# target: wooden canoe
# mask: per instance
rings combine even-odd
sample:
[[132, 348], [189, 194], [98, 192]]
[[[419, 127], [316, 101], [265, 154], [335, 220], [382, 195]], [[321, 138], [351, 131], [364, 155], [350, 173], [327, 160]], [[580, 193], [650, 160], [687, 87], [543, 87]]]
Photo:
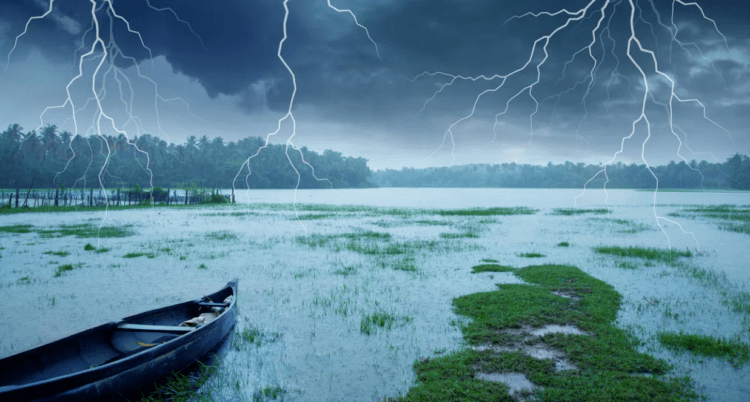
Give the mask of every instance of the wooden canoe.
[[[218, 291], [203, 298], [137, 314], [115, 322], [110, 322], [79, 333], [0, 360], [0, 401], [77, 401], [106, 399], [153, 383], [171, 373], [182, 370], [204, 355], [228, 335], [235, 323], [237, 312], [237, 279]], [[178, 326], [183, 322], [213, 311], [205, 315], [210, 321], [196, 327]]]

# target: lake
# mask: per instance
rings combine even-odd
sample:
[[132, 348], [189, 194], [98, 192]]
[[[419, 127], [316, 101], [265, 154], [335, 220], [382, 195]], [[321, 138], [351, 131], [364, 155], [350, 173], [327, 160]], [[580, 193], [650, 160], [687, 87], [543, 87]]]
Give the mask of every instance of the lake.
[[[454, 313], [451, 300], [462, 295], [493, 290], [496, 283], [521, 283], [512, 273], [470, 273], [473, 266], [490, 257], [513, 267], [550, 263], [572, 265], [613, 286], [623, 297], [616, 324], [641, 339], [639, 350], [673, 363], [677, 375], [690, 375], [711, 401], [743, 401], [750, 392], [750, 366], [735, 367], [717, 358], [697, 358], [663, 348], [655, 337], [659, 331], [677, 331], [736, 338], [750, 344], [749, 313], [732, 309], [732, 302], [750, 290], [750, 276], [746, 265], [750, 235], [721, 229], [722, 221], [680, 212], [690, 205], [750, 205], [750, 193], [658, 192], [655, 209], [653, 192], [626, 190], [590, 190], [576, 199], [582, 190], [510, 189], [427, 189], [381, 188], [356, 190], [266, 190], [238, 191], [236, 205], [181, 208], [2, 215], [0, 226], [33, 224], [28, 233], [0, 232], [3, 304], [0, 314], [0, 356], [9, 355], [110, 320], [213, 292], [234, 277], [240, 278], [238, 332], [253, 330], [257, 343], [227, 345], [220, 377], [241, 384], [240, 390], [225, 389], [225, 398], [252, 400], [266, 389], [282, 390], [286, 401], [369, 401], [405, 393], [415, 380], [412, 364], [418, 359], [440, 356], [465, 347], [460, 328], [467, 319]], [[694, 255], [681, 264], [648, 264], [596, 254], [592, 248], [602, 245], [689, 249]], [[538, 211], [531, 215], [454, 216], [438, 214], [428, 209], [489, 208], [493, 207], [528, 207]], [[64, 235], [66, 224], [89, 228], [114, 227], [126, 231], [125, 237], [108, 237]], [[363, 318], [383, 311], [393, 318], [392, 327], [363, 333]], [[555, 209], [576, 206], [593, 210], [609, 206], [611, 211], [556, 215]], [[386, 244], [414, 249], [403, 255], [377, 253]], [[355, 237], [365, 231], [381, 236], [365, 242]], [[83, 250], [86, 243], [91, 245], [101, 252]], [[538, 253], [543, 257], [527, 258], [523, 253]], [[72, 267], [56, 276], [64, 264]]]

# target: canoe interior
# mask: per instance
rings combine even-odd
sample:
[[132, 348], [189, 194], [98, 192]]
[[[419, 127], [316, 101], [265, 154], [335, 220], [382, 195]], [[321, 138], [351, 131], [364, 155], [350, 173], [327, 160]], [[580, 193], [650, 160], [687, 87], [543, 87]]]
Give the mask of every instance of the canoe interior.
[[[200, 307], [197, 302], [207, 300], [203, 299], [170, 306], [128, 317], [119, 322], [111, 322], [37, 348], [0, 360], [0, 387], [9, 386], [20, 386], [76, 373], [106, 365], [148, 349], [183, 335], [178, 333], [124, 330], [118, 329], [117, 325], [123, 323], [148, 325], [175, 326], [200, 314], [210, 311], [210, 307]], [[233, 293], [232, 287], [227, 287], [207, 297], [210, 301], [221, 302]], [[227, 312], [224, 308], [222, 315]]]

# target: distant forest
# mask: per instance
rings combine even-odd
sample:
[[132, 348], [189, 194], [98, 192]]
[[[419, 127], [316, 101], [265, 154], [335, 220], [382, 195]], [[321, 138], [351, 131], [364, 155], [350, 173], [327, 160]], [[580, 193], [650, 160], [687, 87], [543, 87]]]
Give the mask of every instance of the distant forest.
[[[580, 163], [565, 162], [557, 165], [549, 163], [545, 166], [512, 163], [498, 164], [475, 164], [447, 167], [418, 169], [408, 168], [397, 170], [388, 169], [374, 172], [370, 179], [375, 185], [383, 187], [477, 187], [528, 188], [582, 188], [587, 181], [602, 170], [603, 166]], [[737, 154], [721, 163], [698, 162], [694, 160], [689, 163], [673, 161], [666, 165], [651, 167], [658, 179], [660, 188], [685, 189], [750, 189], [750, 157]], [[651, 189], [655, 187], [656, 181], [645, 165], [617, 163], [606, 167], [608, 178], [607, 188]], [[601, 173], [588, 184], [588, 188], [601, 188], [606, 180], [605, 174]]]
[[[209, 188], [231, 188], [234, 179], [246, 159], [264, 146], [265, 140], [259, 137], [250, 137], [234, 142], [226, 142], [220, 137], [188, 137], [184, 144], [168, 143], [156, 136], [146, 134], [128, 139], [123, 135], [113, 136], [109, 135], [73, 136], [69, 131], [61, 131], [54, 125], [44, 126], [38, 133], [34, 130], [26, 132], [17, 124], [12, 124], [0, 134], [0, 188], [61, 188], [99, 187], [100, 172], [105, 187], [151, 187], [148, 169], [153, 173], [153, 187], [174, 188], [204, 187]], [[299, 152], [290, 148], [289, 156], [301, 176], [299, 188], [351, 188], [373, 186], [366, 181], [371, 173], [365, 158], [344, 157], [341, 153], [327, 150], [320, 154], [301, 147], [304, 158], [314, 169], [315, 176], [329, 181], [316, 180], [310, 167], [303, 163]], [[298, 176], [287, 159], [285, 145], [271, 144], [250, 161], [251, 175], [246, 179], [251, 189], [279, 188], [288, 189], [297, 187]], [[246, 165], [236, 182], [236, 188], [246, 188], [245, 178], [249, 172]], [[102, 170], [109, 153], [109, 160]]]
[[[75, 136], [52, 125], [26, 132], [17, 124], [10, 124], [0, 135], [0, 188], [98, 188], [100, 174], [105, 187], [151, 187], [148, 169], [153, 173], [153, 187], [172, 188], [230, 188], [237, 173], [247, 158], [264, 146], [264, 138], [248, 137], [236, 142], [225, 142], [221, 137], [189, 136], [184, 144], [168, 143], [156, 136], [146, 134], [128, 139], [123, 135], [109, 135]], [[310, 167], [302, 162], [300, 152], [290, 149], [289, 156], [301, 176], [299, 189], [330, 188], [329, 179], [334, 188], [393, 187], [481, 187], [530, 188], [582, 188], [587, 181], [601, 170], [602, 166], [568, 162], [543, 166], [511, 163], [498, 165], [476, 164], [449, 167], [371, 171], [365, 158], [345, 157], [339, 152], [327, 150], [320, 154], [301, 147], [304, 158], [315, 170], [315, 178]], [[737, 153], [722, 163], [690, 161], [652, 167], [661, 188], [690, 189], [750, 189], [750, 157]], [[271, 144], [250, 161], [251, 175], [246, 179], [251, 189], [288, 189], [297, 187], [298, 176], [287, 159], [285, 144]], [[609, 179], [608, 188], [651, 189], [657, 183], [645, 165], [616, 163], [607, 167]], [[245, 167], [237, 179], [236, 188], [246, 188], [245, 179], [249, 170]], [[600, 174], [588, 184], [589, 188], [602, 187], [606, 178]], [[109, 152], [109, 160], [102, 171]]]

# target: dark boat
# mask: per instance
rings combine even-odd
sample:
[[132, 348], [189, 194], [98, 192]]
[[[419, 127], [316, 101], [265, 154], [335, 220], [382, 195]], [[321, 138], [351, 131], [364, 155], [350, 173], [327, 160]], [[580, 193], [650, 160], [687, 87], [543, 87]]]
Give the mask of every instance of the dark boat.
[[[182, 303], [134, 315], [117, 322], [110, 322], [68, 337], [0, 360], [0, 401], [75, 401], [108, 399], [134, 389], [149, 385], [171, 373], [182, 370], [204, 355], [228, 335], [236, 321], [237, 279], [217, 292], [196, 300]], [[201, 316], [205, 322], [194, 327], [186, 326], [201, 321]]]

